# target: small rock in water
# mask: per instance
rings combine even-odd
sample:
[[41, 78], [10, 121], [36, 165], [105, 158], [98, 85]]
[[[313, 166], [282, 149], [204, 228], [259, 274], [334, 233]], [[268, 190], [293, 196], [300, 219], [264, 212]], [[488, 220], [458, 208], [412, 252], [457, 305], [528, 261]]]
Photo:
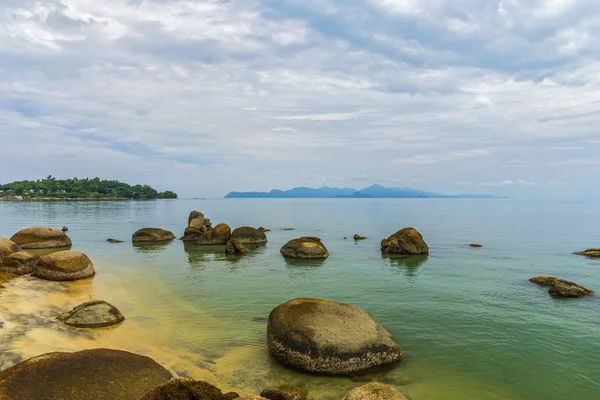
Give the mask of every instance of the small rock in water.
[[359, 234], [354, 234], [353, 239], [356, 241], [365, 240], [368, 238], [358, 235]]
[[592, 248], [581, 252], [574, 253], [574, 254], [581, 255], [594, 258], [600, 258], [600, 248]]
[[84, 303], [74, 308], [73, 310], [58, 317], [59, 320], [70, 326], [82, 328], [97, 328], [111, 326], [122, 322], [125, 318], [119, 310], [105, 301], [97, 300]]
[[113, 243], [123, 243], [123, 241], [121, 240], [110, 238], [106, 240], [108, 241], [106, 242]]
[[312, 259], [320, 259], [327, 258], [329, 255], [328, 251], [322, 242], [320, 238], [312, 237], [302, 237], [290, 241], [281, 248], [280, 252], [284, 257], [289, 258]]
[[69, 229], [65, 226], [62, 227], [62, 232], [67, 232]]
[[284, 228], [280, 230], [287, 231], [292, 231], [296, 229], [294, 228]]
[[269, 232], [272, 230], [263, 227], [259, 227], [258, 230], [262, 232]]
[[383, 253], [391, 254], [410, 255], [429, 254], [429, 248], [426, 242], [424, 241], [422, 236], [416, 229], [408, 227], [400, 230], [388, 238], [383, 240], [381, 244], [381, 249]]
[[483, 246], [479, 244], [469, 244], [470, 247], [475, 248], [482, 248]]

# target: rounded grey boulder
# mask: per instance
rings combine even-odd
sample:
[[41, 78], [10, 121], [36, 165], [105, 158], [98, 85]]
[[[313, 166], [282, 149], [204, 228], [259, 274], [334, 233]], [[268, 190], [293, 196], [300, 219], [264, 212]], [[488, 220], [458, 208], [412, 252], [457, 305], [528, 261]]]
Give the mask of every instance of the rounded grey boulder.
[[333, 375], [348, 374], [366, 370], [377, 366], [396, 363], [402, 360], [403, 356], [396, 340], [384, 327], [369, 314], [358, 307], [326, 300], [303, 298], [291, 300], [275, 308], [269, 316], [267, 334], [269, 348], [273, 357], [285, 365], [297, 370], [314, 373]]
[[70, 251], [61, 251], [44, 256], [38, 263], [32, 276], [47, 280], [56, 281], [71, 281], [88, 278], [95, 275], [94, 263], [84, 254], [80, 252]]
[[70, 326], [82, 328], [97, 328], [111, 326], [122, 322], [125, 318], [121, 312], [115, 307], [104, 301], [96, 300], [81, 304], [69, 312], [65, 313], [58, 317], [58, 320]]

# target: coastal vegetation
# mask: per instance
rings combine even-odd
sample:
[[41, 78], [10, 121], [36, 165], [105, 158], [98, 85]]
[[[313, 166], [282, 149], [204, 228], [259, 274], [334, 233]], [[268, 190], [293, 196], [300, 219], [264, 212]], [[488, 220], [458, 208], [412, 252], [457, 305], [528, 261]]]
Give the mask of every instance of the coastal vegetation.
[[175, 199], [179, 196], [173, 191], [160, 192], [148, 185], [131, 185], [115, 180], [102, 180], [97, 177], [92, 179], [88, 178], [76, 178], [60, 180], [50, 175], [44, 179], [19, 181], [0, 185], [0, 198], [9, 199], [133, 199], [137, 200], [160, 199]]

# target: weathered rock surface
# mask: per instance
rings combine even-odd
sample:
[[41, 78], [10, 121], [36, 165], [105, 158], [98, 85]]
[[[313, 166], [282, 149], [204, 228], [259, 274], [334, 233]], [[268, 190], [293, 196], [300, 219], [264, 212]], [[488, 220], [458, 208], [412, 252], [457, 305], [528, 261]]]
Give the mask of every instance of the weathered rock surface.
[[161, 242], [168, 241], [172, 240], [176, 238], [174, 234], [170, 231], [158, 228], [142, 228], [134, 233], [132, 236], [132, 242]]
[[82, 328], [97, 328], [111, 326], [122, 322], [125, 318], [121, 312], [115, 307], [105, 301], [97, 300], [84, 303], [76, 307], [72, 310], [59, 316], [58, 320], [70, 326]]
[[314, 237], [302, 237], [300, 238], [291, 240], [281, 248], [280, 252], [284, 257], [291, 258], [312, 259], [327, 258], [329, 254], [327, 249], [321, 241], [321, 239]]
[[239, 240], [243, 244], [262, 244], [267, 243], [267, 237], [265, 233], [261, 230], [250, 227], [241, 227], [236, 229], [232, 233], [231, 238]]
[[284, 386], [277, 389], [266, 389], [261, 392], [260, 396], [270, 400], [307, 400], [309, 394], [304, 390], [300, 388], [292, 386]]
[[39, 278], [54, 281], [70, 281], [88, 278], [94, 276], [95, 271], [93, 262], [84, 254], [80, 252], [70, 251], [61, 251], [42, 257], [32, 275]]
[[579, 255], [588, 256], [586, 257], [600, 258], [600, 248], [591, 248], [584, 251], [575, 253], [575, 254]]
[[22, 250], [23, 249], [14, 242], [13, 241], [3, 237], [0, 237], [0, 261], [5, 257], [9, 255], [14, 253], [21, 252]]
[[72, 244], [71, 240], [65, 233], [53, 228], [45, 227], [32, 227], [21, 230], [14, 235], [10, 239], [24, 249], [40, 249], [55, 248], [70, 247]]
[[224, 393], [218, 388], [206, 382], [187, 379], [173, 379], [156, 388], [144, 396], [141, 400], [229, 400], [238, 399], [239, 395], [236, 392]]
[[334, 375], [347, 374], [367, 370], [373, 367], [399, 362], [404, 357], [395, 339], [383, 326], [364, 310], [350, 305], [325, 300], [301, 298], [289, 301], [275, 308], [269, 316], [267, 335], [269, 348], [275, 359], [294, 369], [307, 372]]
[[188, 225], [184, 232], [184, 236], [180, 239], [186, 242], [198, 242], [202, 238], [204, 233], [213, 229], [211, 221], [198, 211], [193, 210], [190, 214], [188, 218]]
[[539, 277], [534, 277], [529, 280], [531, 282], [543, 286], [551, 286], [548, 292], [552, 297], [575, 298], [579, 298], [592, 295], [593, 291], [589, 289], [572, 282], [557, 278], [558, 277], [544, 276], [537, 276]]
[[140, 399], [151, 390], [172, 378], [169, 372], [150, 358], [122, 351], [103, 349], [97, 349], [70, 353], [55, 352], [39, 356], [23, 362], [0, 373], [0, 400], [14, 399], [74, 400], [90, 399], [99, 400], [125, 400]]
[[412, 400], [411, 398], [392, 386], [381, 383], [374, 382], [354, 389], [348, 393], [346, 395], [342, 400]]
[[410, 255], [429, 254], [429, 248], [423, 239], [422, 235], [414, 228], [409, 227], [400, 230], [388, 238], [383, 240], [381, 244], [381, 249], [383, 253], [391, 254]]
[[230, 226], [224, 223], [222, 223], [217, 225], [213, 228], [202, 233], [197, 243], [203, 245], [217, 245], [226, 244], [231, 237], [231, 230]]
[[358, 235], [359, 234], [354, 234], [353, 239], [356, 241], [366, 240], [368, 238]]
[[205, 226], [206, 219], [204, 215], [200, 212], [195, 210], [190, 213], [190, 214], [188, 218], [188, 227], [199, 229], [204, 226]]
[[106, 240], [108, 241], [107, 242], [115, 244], [122, 243], [124, 242], [121, 240], [110, 238]]
[[38, 256], [30, 253], [24, 252], [17, 252], [9, 255], [0, 260], [0, 272], [6, 272], [11, 273], [17, 275], [23, 275], [32, 273], [35, 269], [38, 264], [42, 259]]
[[237, 239], [231, 239], [227, 242], [226, 247], [226, 254], [235, 254], [244, 255], [248, 253], [248, 249]]

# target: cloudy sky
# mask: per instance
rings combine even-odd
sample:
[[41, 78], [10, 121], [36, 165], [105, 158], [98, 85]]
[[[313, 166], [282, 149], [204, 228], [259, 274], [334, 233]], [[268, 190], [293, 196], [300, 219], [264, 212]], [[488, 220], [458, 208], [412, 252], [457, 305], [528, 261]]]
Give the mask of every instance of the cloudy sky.
[[600, 197], [600, 1], [594, 0], [159, 0], [0, 0], [0, 182], [38, 178], [51, 174], [58, 177], [96, 176], [176, 190], [182, 196], [220, 197], [231, 190], [259, 190], [324, 185], [361, 188], [376, 183], [388, 186], [406, 186], [448, 193], [491, 193], [527, 197], [552, 194], [571, 197]]

